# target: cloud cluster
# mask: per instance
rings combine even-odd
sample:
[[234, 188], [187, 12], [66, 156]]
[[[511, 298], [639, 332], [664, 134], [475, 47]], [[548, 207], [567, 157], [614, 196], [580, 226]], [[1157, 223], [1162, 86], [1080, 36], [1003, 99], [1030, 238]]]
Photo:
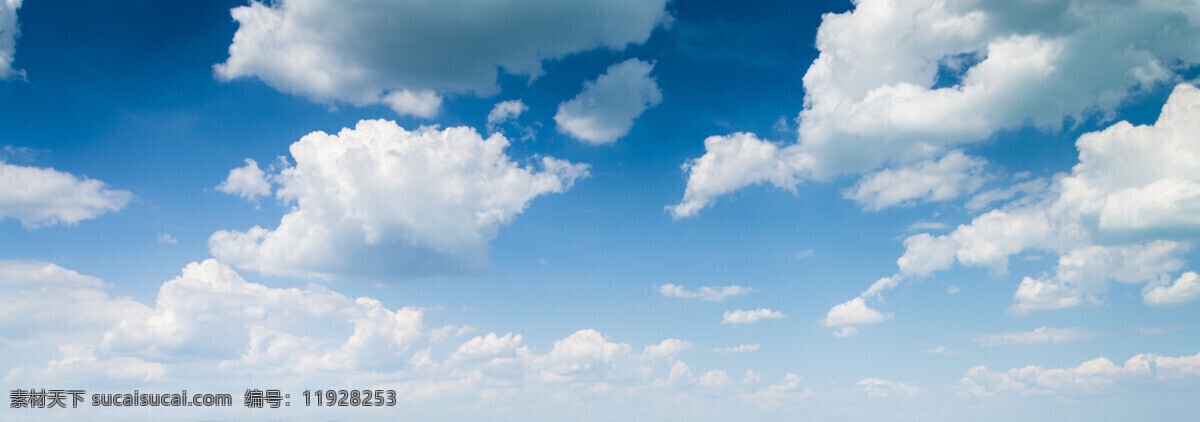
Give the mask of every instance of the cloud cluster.
[[1044, 395], [1099, 392], [1123, 381], [1133, 382], [1150, 379], [1166, 380], [1190, 376], [1200, 376], [1200, 353], [1189, 356], [1172, 357], [1153, 354], [1140, 354], [1128, 359], [1121, 367], [1102, 357], [1085, 362], [1074, 368], [1045, 368], [1038, 366], [1029, 366], [997, 372], [980, 365], [969, 369], [959, 383], [959, 396], [965, 398], [993, 396], [997, 394]]
[[600, 5], [580, 0], [509, 0], [477, 4], [458, 1], [452, 3], [365, 1], [351, 5], [329, 0], [289, 0], [264, 4], [256, 1], [230, 10], [238, 26], [226, 61], [213, 67], [218, 79], [256, 78], [281, 91], [301, 95], [321, 103], [347, 103], [355, 105], [386, 104], [398, 113], [431, 118], [439, 111], [443, 93], [490, 95], [498, 92], [497, 77], [500, 71], [535, 78], [542, 74], [542, 61], [600, 48], [617, 50], [646, 41], [654, 29], [670, 20], [665, 1], [618, 0]]
[[0, 218], [16, 218], [27, 229], [59, 224], [73, 225], [83, 220], [92, 219], [110, 211], [114, 212], [123, 208], [134, 197], [129, 191], [109, 189], [106, 184], [98, 180], [78, 177], [72, 174], [51, 169], [14, 165], [0, 161]]
[[1184, 83], [1175, 88], [1154, 125], [1135, 126], [1121, 121], [1101, 131], [1086, 134], [1078, 138], [1079, 162], [1069, 174], [1061, 174], [1045, 189], [1011, 201], [944, 235], [916, 234], [904, 240], [905, 252], [897, 261], [901, 274], [922, 276], [951, 268], [955, 262], [965, 266], [990, 268], [994, 274], [1005, 274], [1010, 257], [1031, 249], [1060, 255], [1052, 276], [1024, 277], [1014, 296], [1013, 313], [1024, 314], [1033, 310], [1065, 308], [1088, 302], [1100, 302], [1110, 280], [1133, 284], [1144, 283], [1143, 297], [1147, 305], [1162, 306], [1194, 301], [1200, 294], [1194, 286], [1194, 272], [1171, 277], [1187, 265], [1182, 256], [1192, 248], [1191, 242], [1200, 230], [1200, 146], [1192, 135], [1200, 130], [1200, 89]]
[[20, 33], [17, 16], [17, 11], [21, 6], [22, 0], [6, 0], [0, 3], [0, 80], [7, 79], [15, 76], [19, 77], [23, 75], [23, 71], [16, 69], [12, 67], [15, 51], [16, 40]]
[[211, 259], [187, 265], [177, 277], [162, 284], [152, 304], [106, 295], [104, 282], [48, 263], [33, 261], [0, 261], [0, 286], [10, 293], [0, 299], [0, 340], [18, 352], [50, 346], [59, 350], [48, 359], [32, 352], [2, 375], [5, 383], [70, 382], [74, 386], [93, 388], [175, 388], [184, 380], [192, 389], [224, 387], [229, 379], [271, 380], [273, 387], [288, 388], [333, 383], [399, 390], [400, 399], [416, 404], [433, 402], [530, 404], [541, 410], [563, 402], [628, 401], [648, 396], [658, 400], [688, 400], [690, 394], [769, 406], [791, 403], [810, 393], [800, 387], [800, 378], [790, 373], [781, 384], [763, 386], [747, 382], [739, 387], [725, 371], [711, 370], [697, 376], [680, 358], [695, 346], [674, 337], [640, 348], [614, 341], [594, 329], [580, 329], [558, 340], [544, 352], [528, 345], [523, 335], [491, 333], [460, 339], [467, 330], [461, 326], [427, 327], [428, 310], [411, 307], [394, 308], [368, 297], [351, 298], [314, 284], [301, 288], [277, 288], [246, 281], [230, 267]]
[[634, 120], [646, 110], [662, 102], [662, 94], [655, 80], [649, 75], [655, 65], [636, 59], [629, 59], [610, 67], [594, 81], [585, 82], [583, 90], [574, 98], [559, 105], [557, 113], [554, 117], [558, 131], [592, 144], [609, 144], [628, 134], [632, 127]]
[[[790, 189], [803, 180], [829, 180], [837, 175], [867, 172], [886, 166], [928, 166], [956, 146], [986, 139], [996, 132], [1030, 124], [1053, 129], [1068, 118], [1076, 122], [1093, 113], [1110, 113], [1127, 96], [1179, 80], [1179, 72], [1200, 61], [1200, 46], [1187, 41], [1200, 36], [1200, 19], [1186, 2], [1095, 2], [1080, 0], [1056, 0], [1040, 2], [1010, 2], [979, 0], [862, 0], [850, 12], [825, 15], [815, 42], [820, 54], [804, 75], [805, 105], [799, 116], [798, 143], [768, 147], [756, 142], [706, 144], [706, 154], [689, 165], [689, 182], [682, 202], [673, 210], [676, 217], [691, 216], [723, 194], [751, 185], [767, 182]], [[871, 201], [867, 194], [865, 205], [873, 209], [924, 197], [935, 199], [961, 189], [961, 180], [970, 180], [974, 166], [960, 166], [948, 186], [930, 185], [926, 178], [895, 179], [897, 189], [908, 193], [897, 200]], [[728, 162], [737, 157], [754, 159], [757, 165], [743, 167], [700, 165], [705, 161]]]
[[209, 248], [214, 257], [235, 266], [269, 274], [317, 277], [362, 276], [393, 279], [477, 271], [487, 260], [488, 243], [537, 196], [565, 191], [578, 179], [588, 176], [588, 167], [545, 156], [529, 167], [520, 166], [503, 152], [510, 142], [498, 133], [484, 139], [473, 129], [462, 127], [441, 130], [425, 127], [410, 132], [388, 120], [365, 120], [334, 135], [318, 131], [305, 136], [289, 148], [296, 164], [271, 177], [279, 185], [275, 197], [295, 206], [273, 230], [256, 226], [246, 231], [218, 231], [209, 238]]

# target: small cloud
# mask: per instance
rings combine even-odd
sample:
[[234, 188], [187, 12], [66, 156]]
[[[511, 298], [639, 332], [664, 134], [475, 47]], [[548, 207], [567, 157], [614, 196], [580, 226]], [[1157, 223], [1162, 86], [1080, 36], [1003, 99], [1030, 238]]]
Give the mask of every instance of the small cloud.
[[167, 233], [159, 233], [156, 237], [159, 244], [178, 244], [177, 239], [172, 236], [171, 234]]
[[244, 159], [245, 166], [233, 169], [224, 181], [216, 187], [217, 190], [224, 193], [238, 196], [251, 201], [256, 201], [259, 196], [267, 196], [271, 194], [271, 184], [267, 181], [265, 173], [259, 167], [257, 162], [249, 158]]
[[795, 256], [798, 259], [802, 259], [810, 257], [814, 255], [815, 251], [810, 249], [808, 250], [804, 250], [796, 253]]
[[949, 295], [953, 295], [961, 291], [961, 289], [957, 286], [951, 286], [947, 288], [947, 292]]
[[759, 350], [761, 344], [744, 344], [736, 346], [721, 348], [717, 348], [713, 349], [714, 353], [725, 354], [748, 352], [751, 352]]
[[742, 310], [726, 311], [723, 316], [722, 324], [745, 324], [754, 323], [766, 319], [779, 319], [786, 318], [786, 315], [779, 311], [774, 311], [768, 308], [761, 308], [753, 310]]
[[943, 345], [938, 346], [930, 349], [925, 350], [923, 353], [928, 355], [949, 356], [954, 356], [958, 354], [958, 352], [947, 348]]
[[924, 231], [939, 230], [943, 230], [948, 229], [948, 225], [944, 223], [940, 222], [924, 221], [918, 221], [909, 225], [906, 229], [906, 231], [911, 232]]
[[1095, 333], [1087, 331], [1081, 327], [1063, 328], [1054, 328], [1042, 327], [1031, 331], [988, 334], [978, 336], [976, 342], [981, 346], [986, 347], [1029, 344], [1052, 344], [1084, 340], [1094, 337]]
[[686, 290], [683, 285], [666, 284], [661, 286], [656, 286], [657, 289], [664, 297], [673, 298], [696, 299], [704, 301], [723, 301], [727, 298], [733, 296], [744, 295], [754, 291], [752, 288], [734, 285], [721, 287], [702, 287], [694, 291]]
[[489, 113], [487, 117], [487, 121], [486, 125], [489, 132], [494, 132], [497, 126], [507, 121], [517, 119], [523, 112], [528, 111], [528, 108], [520, 99], [498, 102]]

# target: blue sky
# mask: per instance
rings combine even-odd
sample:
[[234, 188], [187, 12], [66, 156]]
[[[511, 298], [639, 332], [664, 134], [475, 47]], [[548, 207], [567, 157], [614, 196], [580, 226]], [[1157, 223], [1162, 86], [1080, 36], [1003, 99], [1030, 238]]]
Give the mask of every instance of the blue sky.
[[5, 388], [85, 388], [92, 392], [201, 390], [238, 393], [247, 388], [394, 388], [402, 400], [394, 409], [158, 409], [130, 414], [108, 409], [0, 412], [0, 419], [377, 420], [878, 420], [1189, 420], [1200, 385], [1195, 241], [1200, 238], [1200, 43], [1200, 9], [1186, 2], [993, 1], [719, 2], [502, 0], [455, 8], [415, 2], [289, 0], [269, 3], [120, 1], [101, 4], [29, 0], [0, 3], [0, 280], [7, 292], [0, 316], [0, 370]]

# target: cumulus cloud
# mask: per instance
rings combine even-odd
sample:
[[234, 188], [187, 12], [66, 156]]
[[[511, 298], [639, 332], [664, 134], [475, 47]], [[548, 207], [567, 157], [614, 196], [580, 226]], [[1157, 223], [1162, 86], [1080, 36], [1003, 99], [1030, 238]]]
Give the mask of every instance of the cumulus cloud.
[[831, 308], [820, 322], [823, 326], [839, 328], [833, 335], [840, 337], [850, 337], [857, 333], [856, 325], [871, 324], [886, 321], [892, 317], [889, 315], [885, 315], [867, 306], [863, 297], [860, 296]]
[[494, 131], [497, 126], [504, 122], [516, 119], [529, 108], [519, 99], [496, 103], [487, 116], [486, 123], [489, 132]]
[[17, 11], [21, 6], [23, 0], [6, 0], [0, 3], [0, 80], [14, 77], [23, 77], [24, 71], [16, 69], [12, 66], [15, 52], [16, 40], [20, 34], [17, 16]]
[[106, 184], [98, 180], [78, 177], [69, 173], [47, 168], [28, 167], [10, 164], [0, 161], [0, 218], [16, 218], [26, 228], [36, 228], [58, 224], [73, 225], [80, 221], [95, 218], [105, 213], [122, 209], [134, 196], [128, 191], [109, 189]]
[[869, 307], [866, 303], [866, 298], [881, 302], [883, 301], [882, 292], [895, 288], [903, 278], [900, 274], [881, 278], [874, 283], [858, 297], [833, 307], [828, 311], [826, 317], [818, 322], [825, 326], [838, 328], [833, 334], [837, 337], [842, 338], [854, 336], [857, 332], [856, 325], [872, 324], [885, 321], [891, 318], [891, 315], [885, 315], [876, 310]]
[[1127, 360], [1122, 366], [1118, 366], [1108, 359], [1102, 357], [1085, 362], [1074, 368], [1045, 368], [1038, 366], [1029, 366], [997, 372], [980, 365], [969, 369], [959, 383], [959, 396], [965, 398], [992, 396], [998, 394], [1037, 395], [1055, 395], [1103, 391], [1123, 381], [1164, 380], [1200, 376], [1200, 353], [1189, 356], [1171, 357], [1152, 354], [1139, 354]]
[[231, 195], [236, 195], [249, 200], [255, 200], [261, 196], [267, 196], [271, 194], [271, 185], [266, 179], [264, 171], [259, 168], [257, 161], [247, 158], [244, 160], [245, 166], [233, 169], [224, 181], [215, 188], [219, 191]]
[[723, 301], [729, 297], [743, 295], [753, 292], [752, 288], [734, 285], [719, 287], [713, 287], [705, 286], [695, 290], [687, 290], [683, 285], [668, 284], [656, 286], [661, 295], [668, 298], [673, 298], [696, 299], [704, 301], [714, 301], [718, 302]]
[[956, 149], [938, 160], [926, 160], [907, 167], [892, 169], [886, 169], [864, 176], [855, 186], [842, 193], [846, 198], [854, 200], [867, 210], [876, 211], [889, 207], [913, 205], [917, 199], [929, 202], [952, 200], [963, 194], [977, 190], [986, 181], [981, 172], [987, 161], [980, 158], [968, 156]]
[[584, 1], [510, 0], [482, 4], [400, 3], [385, 1], [358, 2], [351, 6], [331, 0], [289, 0], [264, 4], [256, 1], [230, 10], [239, 27], [230, 46], [228, 60], [213, 67], [218, 79], [256, 78], [278, 90], [304, 96], [321, 103], [386, 104], [398, 113], [424, 117], [435, 116], [445, 93], [491, 95], [500, 91], [496, 81], [499, 71], [536, 78], [542, 74], [542, 61], [600, 48], [623, 50], [627, 45], [645, 42], [656, 27], [670, 20], [665, 1], [622, 0], [598, 5]]
[[209, 248], [214, 257], [235, 266], [269, 274], [317, 277], [360, 276], [391, 279], [478, 271], [487, 260], [488, 243], [536, 197], [569, 189], [575, 180], [588, 176], [588, 166], [544, 156], [524, 168], [503, 153], [510, 142], [500, 133], [483, 139], [475, 130], [463, 127], [440, 130], [426, 126], [412, 132], [386, 120], [363, 120], [354, 129], [345, 128], [336, 135], [313, 131], [290, 147], [295, 164], [274, 176], [277, 199], [295, 205], [274, 230], [255, 226], [246, 231], [218, 231], [209, 238]]
[[734, 191], [746, 185], [768, 182], [779, 188], [792, 191], [799, 180], [793, 165], [777, 157], [783, 153], [777, 144], [758, 138], [755, 134], [742, 132], [724, 136], [712, 136], [704, 140], [706, 152], [702, 157], [690, 160], [683, 165], [683, 170], [689, 173], [688, 183], [682, 200], [679, 204], [665, 207], [675, 219], [694, 216], [702, 209], [711, 205], [715, 198]]
[[740, 310], [726, 311], [723, 315], [722, 324], [731, 324], [736, 325], [754, 323], [766, 319], [779, 319], [786, 318], [786, 315], [779, 311], [775, 311], [768, 308], [759, 308], [752, 310]]
[[654, 64], [635, 59], [629, 59], [610, 67], [594, 81], [585, 82], [583, 90], [574, 98], [559, 105], [557, 113], [554, 117], [558, 131], [592, 144], [609, 144], [628, 134], [635, 119], [647, 109], [658, 105], [662, 100], [662, 95], [655, 80], [650, 75]]
[[1064, 328], [1055, 328], [1041, 327], [1031, 331], [987, 334], [981, 335], [975, 339], [978, 344], [985, 347], [1030, 344], [1051, 344], [1078, 341], [1092, 338], [1096, 334], [1080, 327]]
[[867, 378], [859, 381], [855, 384], [856, 388], [862, 391], [870, 398], [876, 398], [895, 397], [907, 399], [916, 397], [919, 392], [919, 388], [909, 383], [895, 381], [875, 378]]
[[[788, 189], [803, 180], [827, 181], [838, 175], [868, 172], [886, 166], [906, 166], [940, 156], [961, 145], [986, 139], [996, 132], [1029, 125], [1055, 129], [1066, 119], [1078, 121], [1093, 113], [1108, 114], [1130, 95], [1178, 81], [1183, 70], [1200, 61], [1200, 46], [1185, 41], [1200, 36], [1200, 20], [1186, 2], [1092, 2], [1081, 0], [1012, 3], [966, 0], [856, 1], [854, 11], [824, 15], [815, 43], [820, 53], [804, 76], [805, 99], [796, 143], [772, 149], [759, 159], [770, 168], [788, 169], [784, 175], [755, 168], [736, 174], [707, 174], [713, 167], [691, 166], [682, 216], [691, 216], [718, 196], [751, 185], [770, 181]], [[727, 150], [707, 149], [704, 157], [735, 155]], [[706, 195], [688, 197], [692, 190]]]
[[[1100, 131], [1084, 134], [1078, 139], [1079, 161], [1069, 174], [1058, 175], [1044, 191], [1022, 197], [981, 215], [948, 234], [935, 236], [923, 232], [905, 239], [905, 253], [897, 261], [901, 274], [923, 276], [951, 268], [955, 262], [965, 266], [989, 267], [995, 275], [1005, 274], [1010, 256], [1034, 249], [1060, 255], [1052, 276], [1024, 277], [1016, 291], [1011, 312], [1020, 315], [1035, 310], [1062, 308], [1101, 302], [1110, 281], [1149, 284], [1143, 292], [1147, 304], [1157, 304], [1172, 274], [1185, 268], [1184, 254], [1193, 248], [1190, 241], [1200, 229], [1200, 159], [1200, 146], [1190, 135], [1200, 130], [1200, 119], [1194, 110], [1200, 106], [1200, 89], [1184, 83], [1175, 88], [1154, 125], [1135, 126], [1122, 121]], [[1185, 282], [1177, 297], [1180, 303], [1195, 299]]]
[[1196, 272], [1188, 272], [1183, 274], [1173, 283], [1152, 283], [1147, 286], [1143, 294], [1145, 303], [1152, 306], [1166, 306], [1177, 305], [1190, 302], [1200, 297], [1200, 282], [1196, 281], [1200, 278]]
[[759, 373], [748, 370], [745, 381], [737, 384], [723, 369], [694, 369], [678, 358], [695, 346], [673, 337], [638, 348], [591, 329], [577, 329], [540, 350], [520, 334], [488, 333], [445, 345], [470, 328], [452, 325], [431, 329], [426, 324], [429, 308], [392, 306], [371, 297], [348, 297], [316, 284], [299, 287], [273, 287], [244, 280], [234, 269], [213, 259], [187, 265], [178, 276], [161, 284], [149, 303], [108, 295], [104, 282], [42, 261], [0, 261], [0, 286], [7, 292], [0, 300], [0, 335], [5, 351], [21, 357], [0, 374], [6, 384], [21, 385], [40, 382], [65, 383], [82, 388], [102, 390], [134, 388], [165, 391], [185, 381], [191, 389], [227, 390], [229, 379], [262, 379], [281, 389], [339, 383], [394, 390], [408, 406], [457, 407], [484, 417], [512, 411], [551, 411], [561, 404], [604, 403], [607, 410], [635, 405], [687, 409], [715, 401], [725, 408], [739, 401], [763, 409], [796, 404], [812, 393], [797, 375], [788, 373], [780, 383], [759, 386]]

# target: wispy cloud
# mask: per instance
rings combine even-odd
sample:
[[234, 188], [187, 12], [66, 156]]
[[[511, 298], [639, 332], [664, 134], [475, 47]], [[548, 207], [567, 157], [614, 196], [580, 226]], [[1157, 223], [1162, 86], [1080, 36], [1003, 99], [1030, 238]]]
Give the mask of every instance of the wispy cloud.
[[704, 301], [723, 301], [729, 297], [733, 296], [744, 295], [754, 291], [752, 288], [735, 285], [720, 287], [701, 287], [697, 290], [692, 291], [688, 290], [682, 285], [669, 284], [655, 286], [662, 296], [670, 298], [696, 299]]
[[1063, 328], [1055, 328], [1041, 327], [1031, 331], [985, 334], [978, 336], [975, 341], [980, 345], [986, 347], [1028, 344], [1049, 344], [1062, 343], [1083, 340], [1094, 337], [1096, 333], [1087, 331], [1081, 327]]

